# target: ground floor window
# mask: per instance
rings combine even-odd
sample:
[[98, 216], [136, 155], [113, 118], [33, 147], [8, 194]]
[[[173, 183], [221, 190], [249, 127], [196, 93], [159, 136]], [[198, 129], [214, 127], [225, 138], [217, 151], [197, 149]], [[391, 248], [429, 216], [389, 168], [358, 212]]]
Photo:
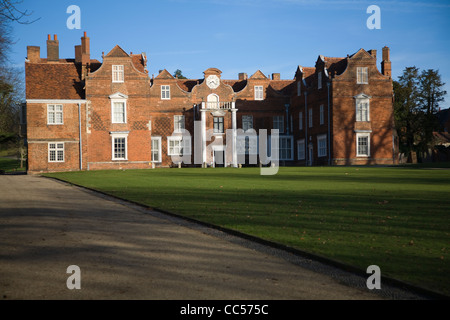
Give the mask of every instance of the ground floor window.
[[190, 155], [191, 153], [191, 139], [187, 137], [179, 136], [180, 137], [177, 136], [173, 137], [168, 137], [168, 155], [171, 156], [177, 156]]
[[64, 162], [64, 143], [49, 143], [48, 148], [49, 155], [48, 156], [49, 162]]
[[111, 134], [112, 138], [112, 160], [127, 160], [127, 151], [128, 153], [127, 146], [127, 141], [128, 135], [126, 134]]
[[318, 145], [318, 157], [325, 157], [327, 154], [327, 139], [326, 135], [322, 135], [317, 137]]
[[151, 148], [152, 162], [154, 162], [158, 163], [162, 162], [161, 145], [161, 137], [152, 137], [151, 140]]
[[280, 137], [279, 154], [279, 159], [282, 160], [293, 160], [293, 137], [289, 136], [285, 136], [287, 137]]
[[366, 133], [361, 133], [357, 134], [357, 156], [360, 157], [366, 157], [370, 156], [370, 134]]
[[298, 141], [297, 142], [298, 160], [305, 160], [305, 139], [303, 139]]

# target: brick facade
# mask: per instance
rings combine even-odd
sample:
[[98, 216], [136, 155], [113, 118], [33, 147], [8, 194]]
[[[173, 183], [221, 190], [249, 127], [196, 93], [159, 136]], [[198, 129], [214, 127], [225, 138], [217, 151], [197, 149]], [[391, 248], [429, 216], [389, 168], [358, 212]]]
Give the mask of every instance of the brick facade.
[[[298, 66], [293, 80], [281, 80], [278, 72], [268, 76], [258, 70], [252, 76], [242, 73], [234, 80], [222, 79], [220, 70], [213, 68], [205, 70], [203, 79], [176, 79], [166, 70], [161, 70], [156, 77], [148, 75], [146, 54], [129, 54], [118, 46], [102, 57], [102, 62], [90, 58], [90, 40], [85, 33], [79, 45], [75, 46], [75, 59], [59, 59], [59, 41], [56, 36], [47, 40], [47, 58], [40, 58], [40, 47], [30, 46], [26, 63], [27, 133], [30, 172], [114, 169], [139, 169], [176, 166], [180, 160], [172, 155], [179, 153], [191, 165], [218, 165], [233, 166], [249, 164], [249, 157], [242, 157], [245, 144], [238, 134], [242, 128], [253, 129], [258, 133], [262, 130], [280, 129], [280, 165], [342, 165], [365, 164], [396, 164], [398, 156], [397, 140], [393, 120], [393, 97], [389, 49], [384, 47], [381, 73], [377, 68], [376, 50], [361, 50], [344, 58], [319, 57], [314, 68]], [[192, 136], [187, 146], [179, 142], [183, 133], [183, 128]]]

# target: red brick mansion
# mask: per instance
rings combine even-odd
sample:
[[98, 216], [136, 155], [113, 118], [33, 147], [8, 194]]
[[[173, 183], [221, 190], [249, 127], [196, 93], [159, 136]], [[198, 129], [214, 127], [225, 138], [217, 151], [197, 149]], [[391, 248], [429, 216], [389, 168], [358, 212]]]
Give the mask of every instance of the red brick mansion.
[[40, 47], [28, 46], [26, 64], [26, 104], [28, 159], [29, 172], [113, 169], [140, 169], [177, 166], [220, 166], [257, 165], [261, 163], [261, 132], [267, 132], [269, 154], [273, 129], [277, 129], [279, 134], [277, 146], [279, 165], [343, 165], [396, 164], [398, 157], [397, 137], [393, 117], [393, 93], [389, 47], [382, 48], [381, 73], [377, 67], [377, 51], [361, 49], [354, 54], [339, 58], [319, 55], [314, 67], [297, 66], [293, 80], [281, 80], [278, 72], [268, 76], [258, 70], [252, 75], [241, 73], [233, 80], [222, 79], [220, 70], [213, 68], [205, 70], [203, 79], [177, 79], [164, 69], [155, 76], [148, 75], [146, 54], [127, 53], [117, 45], [99, 61], [90, 58], [90, 41], [85, 32], [80, 45], [75, 46], [75, 59], [60, 59], [59, 54], [59, 42], [56, 36], [47, 39], [47, 58], [41, 58]]

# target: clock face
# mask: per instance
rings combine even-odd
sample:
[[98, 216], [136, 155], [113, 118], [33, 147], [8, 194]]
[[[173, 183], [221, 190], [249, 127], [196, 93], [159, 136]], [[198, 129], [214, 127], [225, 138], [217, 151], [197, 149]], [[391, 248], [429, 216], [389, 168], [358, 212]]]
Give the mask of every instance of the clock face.
[[219, 85], [220, 83], [220, 79], [215, 75], [211, 75], [207, 77], [206, 82], [207, 86], [212, 89], [216, 89]]

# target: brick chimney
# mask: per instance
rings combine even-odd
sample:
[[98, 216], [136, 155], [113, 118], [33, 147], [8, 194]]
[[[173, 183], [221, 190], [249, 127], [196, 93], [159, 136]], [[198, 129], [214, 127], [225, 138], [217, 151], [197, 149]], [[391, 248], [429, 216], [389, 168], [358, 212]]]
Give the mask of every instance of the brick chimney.
[[248, 77], [247, 73], [239, 73], [238, 78], [239, 76], [239, 80], [247, 80], [248, 78]]
[[81, 61], [83, 65], [89, 64], [90, 62], [90, 38], [88, 37], [86, 32], [84, 32], [84, 36], [81, 39]]
[[76, 45], [75, 48], [75, 62], [80, 63], [82, 62], [82, 46], [80, 45]]
[[280, 80], [280, 73], [272, 73], [272, 80]]
[[38, 46], [28, 46], [27, 49], [27, 59], [32, 63], [39, 63], [40, 61], [40, 47]]
[[47, 60], [50, 61], [59, 61], [59, 42], [57, 38], [57, 35], [54, 35], [54, 40], [51, 40], [51, 36], [49, 35], [48, 34], [47, 47]]
[[367, 52], [371, 55], [371, 56], [375, 58], [376, 61], [377, 57], [377, 50], [372, 49]]
[[386, 45], [382, 50], [382, 60], [381, 64], [382, 72], [383, 75], [391, 77], [391, 67], [390, 54], [390, 50]]

